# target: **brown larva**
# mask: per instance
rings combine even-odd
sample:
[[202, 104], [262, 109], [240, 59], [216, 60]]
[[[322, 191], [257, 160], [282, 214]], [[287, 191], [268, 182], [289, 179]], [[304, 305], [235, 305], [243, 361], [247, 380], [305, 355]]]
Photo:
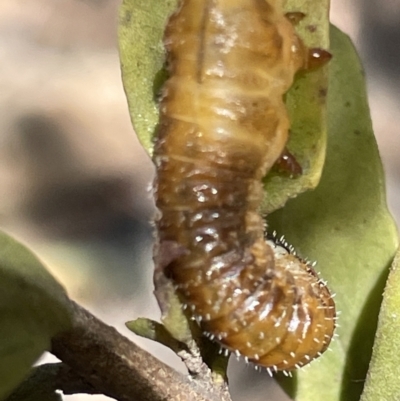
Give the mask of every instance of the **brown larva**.
[[178, 11], [171, 16], [165, 31], [164, 41], [170, 77], [164, 85], [160, 107], [160, 120], [154, 154], [157, 171], [155, 190], [160, 217], [158, 222], [157, 268], [162, 269], [173, 281], [180, 296], [207, 335], [229, 350], [261, 366], [276, 370], [288, 370], [305, 365], [328, 347], [335, 327], [335, 306], [327, 287], [317, 276], [312, 267], [279, 244], [264, 239], [264, 222], [258, 211], [262, 197], [261, 180], [282, 153], [288, 138], [289, 120], [282, 97], [292, 84], [294, 75], [308, 61], [308, 52], [283, 13], [280, 0], [183, 0]]

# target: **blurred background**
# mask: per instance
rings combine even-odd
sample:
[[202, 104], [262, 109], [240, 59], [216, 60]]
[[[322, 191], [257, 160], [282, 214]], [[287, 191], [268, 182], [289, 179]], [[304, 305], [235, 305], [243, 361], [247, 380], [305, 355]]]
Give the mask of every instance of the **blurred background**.
[[[152, 262], [151, 257], [153, 204], [150, 184], [153, 176], [152, 163], [138, 142], [131, 126], [121, 81], [117, 48], [117, 10], [120, 0], [0, 0], [0, 226], [30, 246], [68, 290], [70, 296], [141, 345], [178, 369], [184, 369], [178, 359], [165, 348], [130, 334], [123, 323], [139, 316], [159, 319], [158, 309], [152, 294]], [[386, 173], [389, 205], [396, 219], [400, 222], [400, 136], [398, 118], [400, 110], [400, 0], [332, 0], [332, 21], [351, 36], [360, 53], [366, 70], [373, 123]], [[235, 361], [231, 363], [230, 372], [234, 400], [265, 400], [267, 390], [270, 401], [287, 400], [277, 387], [271, 386], [265, 376]], [[105, 400], [107, 397], [75, 395], [64, 398], [71, 400]]]

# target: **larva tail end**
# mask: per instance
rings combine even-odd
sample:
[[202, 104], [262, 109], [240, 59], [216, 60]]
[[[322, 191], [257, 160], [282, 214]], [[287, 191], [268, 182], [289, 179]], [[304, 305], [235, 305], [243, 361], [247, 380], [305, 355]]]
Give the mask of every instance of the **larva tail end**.
[[303, 172], [302, 167], [296, 159], [294, 155], [286, 148], [285, 148], [282, 154], [275, 163], [273, 169], [279, 173], [289, 176], [291, 178], [295, 178], [301, 176]]
[[332, 54], [326, 50], [319, 48], [309, 48], [307, 56], [305, 65], [303, 69], [306, 70], [311, 70], [315, 69], [320, 68], [326, 64], [331, 60], [332, 56]]

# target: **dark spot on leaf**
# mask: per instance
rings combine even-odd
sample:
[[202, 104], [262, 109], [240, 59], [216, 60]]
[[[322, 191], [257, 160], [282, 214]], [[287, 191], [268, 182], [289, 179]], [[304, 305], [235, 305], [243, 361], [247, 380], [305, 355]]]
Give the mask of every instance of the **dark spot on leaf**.
[[327, 93], [327, 88], [325, 87], [321, 88], [320, 88], [318, 92], [319, 97], [324, 99], [325, 97], [326, 99]]
[[130, 11], [126, 11], [121, 21], [122, 24], [127, 25], [131, 22], [132, 17], [132, 13]]

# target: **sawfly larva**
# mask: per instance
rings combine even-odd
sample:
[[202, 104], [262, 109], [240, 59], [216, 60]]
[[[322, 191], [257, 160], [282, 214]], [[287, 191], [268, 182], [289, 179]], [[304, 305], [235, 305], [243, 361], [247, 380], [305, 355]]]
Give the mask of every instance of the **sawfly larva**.
[[157, 267], [173, 280], [180, 297], [207, 336], [218, 342], [226, 349], [244, 357], [254, 363], [272, 370], [288, 370], [305, 365], [328, 348], [335, 326], [335, 306], [329, 291], [310, 265], [299, 258], [282, 244], [264, 238], [264, 222], [258, 211], [262, 198], [262, 179], [284, 151], [290, 125], [283, 97], [292, 84], [296, 72], [307, 67], [311, 54], [296, 34], [292, 24], [283, 12], [280, 0], [183, 0], [178, 10], [170, 17], [164, 36], [169, 76], [163, 88], [160, 104], [160, 118], [154, 152], [157, 174], [155, 183], [156, 205], [160, 212], [158, 221]]

